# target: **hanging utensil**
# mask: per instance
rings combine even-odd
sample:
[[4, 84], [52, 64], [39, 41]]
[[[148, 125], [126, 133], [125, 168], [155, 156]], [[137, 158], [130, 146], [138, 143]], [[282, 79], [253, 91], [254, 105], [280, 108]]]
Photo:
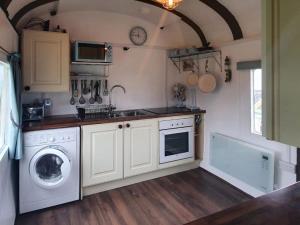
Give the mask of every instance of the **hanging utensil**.
[[186, 81], [187, 85], [191, 87], [193, 86], [197, 86], [199, 78], [198, 75], [193, 72], [190, 72], [187, 77]]
[[216, 87], [217, 84], [216, 79], [212, 74], [208, 72], [208, 60], [206, 60], [205, 73], [205, 74], [200, 77], [199, 80], [198, 85], [200, 90], [205, 93], [209, 93], [214, 91]]
[[95, 88], [95, 100], [98, 104], [102, 104], [102, 98], [100, 96], [100, 85], [98, 81], [96, 81]]
[[72, 96], [70, 100], [70, 104], [73, 105], [75, 105], [76, 102], [74, 96], [75, 82], [74, 80], [71, 80], [71, 86], [72, 92]]
[[84, 82], [83, 93], [85, 95], [87, 95], [90, 91], [87, 85], [87, 80], [82, 81]]
[[80, 105], [81, 104], [85, 104], [86, 102], [85, 98], [83, 96], [84, 83], [82, 79], [81, 82], [81, 96], [79, 100]]
[[99, 95], [99, 91], [98, 93], [99, 87], [99, 82], [97, 81], [96, 80], [94, 88], [95, 90], [95, 97], [94, 97], [96, 102], [97, 102]]
[[78, 80], [74, 80], [74, 95], [73, 96], [77, 98], [78, 96]]
[[93, 84], [93, 80], [91, 80], [90, 84], [91, 96], [89, 100], [90, 105], [91, 104], [94, 104], [95, 103], [95, 99], [93, 95], [93, 91], [94, 87]]
[[108, 88], [108, 80], [106, 80], [105, 79], [104, 84], [103, 96], [108, 96], [109, 93]]
[[100, 104], [104, 103], [103, 102], [103, 100], [101, 96], [102, 85], [102, 81], [100, 79], [99, 82], [99, 97], [97, 102]]

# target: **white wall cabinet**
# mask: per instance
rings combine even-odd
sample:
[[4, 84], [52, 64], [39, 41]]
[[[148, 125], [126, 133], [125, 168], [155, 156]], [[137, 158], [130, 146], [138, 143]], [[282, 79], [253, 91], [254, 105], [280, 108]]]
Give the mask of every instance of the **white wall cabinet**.
[[158, 120], [141, 120], [139, 121], [133, 121], [125, 123], [124, 136], [124, 178], [156, 170], [158, 165], [159, 131], [158, 124]]
[[94, 185], [123, 178], [123, 129], [119, 128], [120, 123], [114, 123], [110, 124], [82, 126], [82, 175], [83, 187], [91, 186]]
[[83, 187], [91, 186], [140, 174], [153, 171], [157, 168], [158, 158], [158, 137], [159, 139], [158, 120], [144, 120], [107, 124], [83, 126], [82, 129], [82, 165]]
[[24, 30], [22, 38], [22, 50], [23, 54], [22, 61], [24, 90], [31, 92], [69, 92], [70, 61], [70, 44], [69, 35], [64, 33], [49, 32], [28, 30]]
[[266, 0], [262, 1], [263, 7], [263, 47], [264, 95], [264, 135], [269, 139], [295, 146], [300, 146], [300, 122], [299, 118], [300, 112], [300, 103], [299, 105], [300, 91], [299, 84], [300, 84], [299, 61], [300, 46], [299, 42], [300, 38], [300, 29], [298, 29], [300, 21], [300, 1], [288, 0]]

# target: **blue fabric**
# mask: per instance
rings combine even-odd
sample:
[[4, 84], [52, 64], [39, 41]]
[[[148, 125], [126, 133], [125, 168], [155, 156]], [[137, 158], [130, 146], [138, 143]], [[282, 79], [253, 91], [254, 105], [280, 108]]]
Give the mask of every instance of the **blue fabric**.
[[23, 142], [22, 131], [21, 126], [22, 120], [21, 109], [22, 105], [21, 100], [21, 89], [22, 85], [21, 80], [20, 59], [19, 55], [14, 53], [8, 56], [8, 60], [10, 64], [10, 72], [8, 80], [8, 109], [9, 117], [8, 126], [6, 130], [6, 142], [8, 146], [9, 150], [9, 154], [10, 158], [18, 160], [22, 158]]

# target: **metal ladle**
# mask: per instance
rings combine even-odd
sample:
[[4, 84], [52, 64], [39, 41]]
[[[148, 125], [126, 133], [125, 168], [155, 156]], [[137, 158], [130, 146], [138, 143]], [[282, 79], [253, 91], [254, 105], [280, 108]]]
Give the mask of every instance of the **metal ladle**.
[[100, 90], [101, 81], [96, 81], [95, 88], [96, 92], [95, 93], [95, 100], [98, 104], [102, 104], [103, 101], [100, 95], [100, 92], [101, 88]]
[[70, 100], [70, 104], [73, 105], [75, 105], [76, 102], [74, 96], [75, 82], [74, 80], [71, 80], [71, 86], [72, 92], [72, 96]]
[[85, 97], [84, 99], [83, 94], [84, 84], [82, 80], [81, 81], [81, 96], [79, 100], [80, 105], [81, 104], [85, 104], [86, 102]]
[[91, 96], [89, 100], [89, 103], [92, 104], [96, 103], [95, 102], [95, 98], [93, 96], [93, 91], [94, 87], [93, 84], [93, 80], [90, 82]]

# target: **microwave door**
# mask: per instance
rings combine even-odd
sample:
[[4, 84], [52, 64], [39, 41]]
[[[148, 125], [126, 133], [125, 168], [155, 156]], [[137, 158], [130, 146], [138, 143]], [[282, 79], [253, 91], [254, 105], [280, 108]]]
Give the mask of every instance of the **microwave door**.
[[106, 58], [106, 46], [103, 44], [84, 43], [78, 43], [78, 60], [81, 61], [100, 62], [105, 62]]
[[160, 132], [160, 163], [164, 163], [178, 160], [188, 158], [192, 158], [194, 155], [194, 134], [193, 127], [188, 127], [186, 128], [180, 128], [176, 129], [164, 130]]

